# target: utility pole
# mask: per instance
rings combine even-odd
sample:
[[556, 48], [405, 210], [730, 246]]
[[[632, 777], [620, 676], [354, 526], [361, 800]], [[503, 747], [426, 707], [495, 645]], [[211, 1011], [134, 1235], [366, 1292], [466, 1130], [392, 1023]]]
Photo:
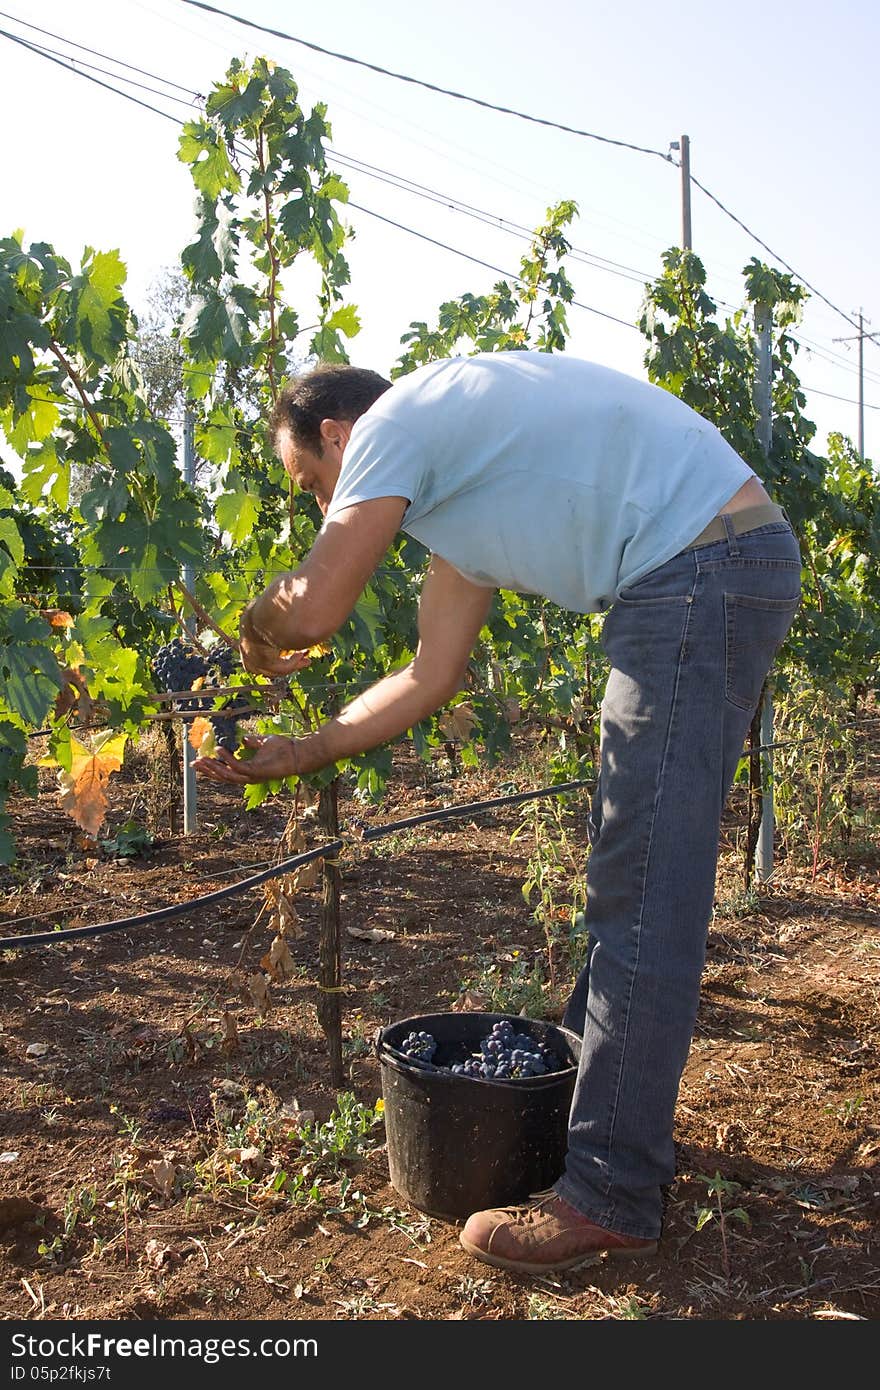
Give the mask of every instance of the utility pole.
[[[775, 821], [772, 780], [773, 704], [769, 678], [764, 692], [760, 724], [760, 741], [764, 750], [761, 756], [761, 813], [756, 850], [755, 868], [759, 882], [766, 882], [772, 873]], [[755, 325], [758, 337], [758, 359], [754, 391], [758, 420], [759, 443], [765, 460], [769, 459], [772, 437], [772, 312], [768, 306], [761, 304], [755, 310]]]
[[690, 144], [688, 135], [682, 135], [679, 141], [671, 142], [670, 151], [678, 151], [680, 156], [679, 165], [681, 172], [682, 237], [682, 248], [686, 250], [692, 250], [691, 201], [690, 159]]
[[[185, 719], [182, 723], [184, 825], [184, 835], [193, 834], [197, 827], [197, 798], [196, 777], [192, 766], [195, 754], [189, 739], [190, 723]], [[194, 422], [192, 412], [186, 409], [184, 420], [184, 463], [183, 472], [184, 482], [191, 486], [195, 483]], [[195, 578], [193, 565], [184, 565], [183, 570], [183, 583], [190, 592], [194, 590]], [[195, 622], [191, 615], [186, 620], [187, 633], [191, 637], [195, 635]]]
[[864, 462], [865, 455], [864, 450], [864, 343], [865, 339], [880, 343], [878, 334], [870, 334], [865, 331], [863, 311], [860, 307], [856, 313], [859, 325], [859, 331], [857, 335], [834, 339], [835, 342], [847, 343], [856, 340], [858, 341], [858, 451], [860, 459]]

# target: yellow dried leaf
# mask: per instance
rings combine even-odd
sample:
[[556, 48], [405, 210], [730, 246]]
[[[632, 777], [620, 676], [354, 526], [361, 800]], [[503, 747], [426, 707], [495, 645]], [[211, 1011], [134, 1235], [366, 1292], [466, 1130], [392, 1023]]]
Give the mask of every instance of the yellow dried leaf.
[[153, 1237], [146, 1244], [144, 1251], [144, 1258], [146, 1262], [155, 1268], [160, 1269], [174, 1259], [175, 1253], [171, 1247], [162, 1245]]
[[70, 773], [62, 771], [59, 775], [62, 807], [87, 834], [94, 839], [105, 821], [108, 803], [104, 790], [111, 773], [121, 768], [127, 734], [115, 735], [102, 740], [98, 751], [92, 752], [77, 740], [71, 739], [72, 758]]
[[503, 700], [502, 705], [506, 719], [511, 724], [515, 724], [519, 722], [521, 718], [521, 706], [519, 701], [511, 697]]
[[149, 1166], [145, 1175], [146, 1181], [166, 1200], [170, 1199], [173, 1194], [176, 1171], [175, 1165], [163, 1159], [164, 1160], [153, 1161]]
[[387, 941], [395, 939], [396, 934], [393, 930], [378, 928], [362, 928], [351, 926], [346, 928], [348, 934], [355, 938], [376, 943]]
[[304, 833], [301, 827], [298, 823], [293, 823], [293, 825], [289, 826], [285, 834], [284, 842], [286, 853], [291, 857], [305, 851], [306, 847], [306, 842]]
[[189, 744], [199, 756], [212, 757], [216, 750], [214, 731], [209, 719], [203, 716], [199, 716], [192, 721], [188, 736]]
[[269, 1011], [270, 1004], [269, 983], [265, 974], [258, 971], [248, 977], [246, 983], [247, 991], [251, 1001], [261, 1017]]
[[280, 879], [267, 882], [264, 886], [265, 908], [269, 910], [272, 927], [277, 934], [295, 939], [301, 938], [305, 934], [299, 924], [299, 919], [293, 896], [298, 886], [294, 875], [286, 875]]
[[463, 702], [440, 716], [438, 720], [438, 726], [445, 737], [450, 741], [455, 740], [463, 743], [468, 741], [472, 730], [477, 723], [477, 719], [471, 706], [467, 703]]
[[313, 887], [320, 881], [323, 865], [323, 861], [320, 857], [293, 871], [288, 877], [292, 880], [294, 890], [305, 890]]
[[72, 626], [74, 622], [73, 618], [68, 612], [58, 609], [40, 609], [40, 614], [49, 624], [53, 628], [67, 628]]
[[465, 989], [452, 1004], [452, 1012], [463, 1012], [470, 1011], [481, 1012], [487, 1010], [489, 1001], [486, 996], [474, 990]]
[[117, 771], [122, 767], [125, 748], [128, 740], [128, 735], [124, 733], [114, 735], [111, 729], [93, 737], [95, 756], [100, 755], [101, 762], [108, 772]]
[[221, 1019], [222, 1047], [229, 1052], [237, 1050], [239, 1043], [237, 1027], [235, 1019], [228, 1009], [224, 1009]]
[[285, 937], [281, 935], [275, 935], [269, 950], [260, 962], [262, 968], [276, 981], [282, 982], [292, 977], [295, 972], [295, 964], [289, 950]]
[[55, 719], [59, 720], [76, 708], [81, 722], [89, 723], [94, 703], [89, 694], [85, 677], [79, 669], [78, 663], [72, 659], [71, 652], [75, 646], [78, 653], [82, 651], [77, 644], [71, 644], [68, 654], [68, 664], [61, 671], [63, 683], [55, 699], [54, 708]]
[[259, 1176], [269, 1166], [260, 1149], [255, 1146], [249, 1146], [239, 1149], [232, 1149], [228, 1151], [228, 1156], [235, 1162], [251, 1177]]
[[278, 901], [276, 916], [276, 927], [279, 935], [296, 939], [301, 937], [305, 934], [299, 923], [299, 918], [293, 900], [286, 894], [281, 894]]

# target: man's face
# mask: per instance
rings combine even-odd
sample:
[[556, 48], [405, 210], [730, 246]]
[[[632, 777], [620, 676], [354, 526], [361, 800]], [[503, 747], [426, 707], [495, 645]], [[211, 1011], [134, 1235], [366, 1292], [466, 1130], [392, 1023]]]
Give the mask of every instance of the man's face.
[[322, 515], [326, 515], [340, 472], [343, 453], [353, 426], [349, 422], [325, 420], [321, 423], [323, 452], [319, 454], [297, 443], [288, 429], [278, 430], [276, 442], [277, 452], [289, 477], [298, 489], [313, 494]]

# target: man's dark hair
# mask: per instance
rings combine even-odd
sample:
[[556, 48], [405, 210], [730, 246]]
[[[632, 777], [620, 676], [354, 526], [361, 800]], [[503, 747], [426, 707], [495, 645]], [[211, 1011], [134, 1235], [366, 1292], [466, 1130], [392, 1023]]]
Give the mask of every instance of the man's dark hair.
[[275, 446], [280, 429], [289, 429], [295, 443], [321, 456], [323, 451], [319, 425], [323, 419], [355, 421], [391, 386], [390, 382], [372, 370], [341, 364], [324, 364], [304, 375], [287, 382], [273, 407], [269, 422], [271, 441]]

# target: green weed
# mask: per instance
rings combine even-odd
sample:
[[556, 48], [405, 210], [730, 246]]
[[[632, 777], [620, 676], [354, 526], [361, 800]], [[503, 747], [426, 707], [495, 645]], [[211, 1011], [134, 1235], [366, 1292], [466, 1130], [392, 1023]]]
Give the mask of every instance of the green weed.
[[487, 1010], [491, 1012], [514, 1014], [524, 1013], [529, 1017], [543, 1017], [547, 1007], [546, 984], [540, 962], [530, 962], [516, 949], [510, 961], [484, 960], [475, 976], [463, 983], [462, 990], [472, 990], [485, 997]]
[[707, 1197], [715, 1199], [715, 1206], [701, 1206], [695, 1203], [696, 1232], [700, 1231], [713, 1220], [717, 1220], [722, 1244], [722, 1261], [725, 1278], [730, 1281], [730, 1269], [727, 1224], [730, 1219], [738, 1220], [746, 1225], [750, 1225], [750, 1216], [741, 1206], [731, 1208], [725, 1205], [727, 1201], [734, 1198], [741, 1189], [741, 1185], [731, 1180], [723, 1179], [717, 1169], [713, 1178], [703, 1175], [696, 1175], [697, 1181], [706, 1183]]

